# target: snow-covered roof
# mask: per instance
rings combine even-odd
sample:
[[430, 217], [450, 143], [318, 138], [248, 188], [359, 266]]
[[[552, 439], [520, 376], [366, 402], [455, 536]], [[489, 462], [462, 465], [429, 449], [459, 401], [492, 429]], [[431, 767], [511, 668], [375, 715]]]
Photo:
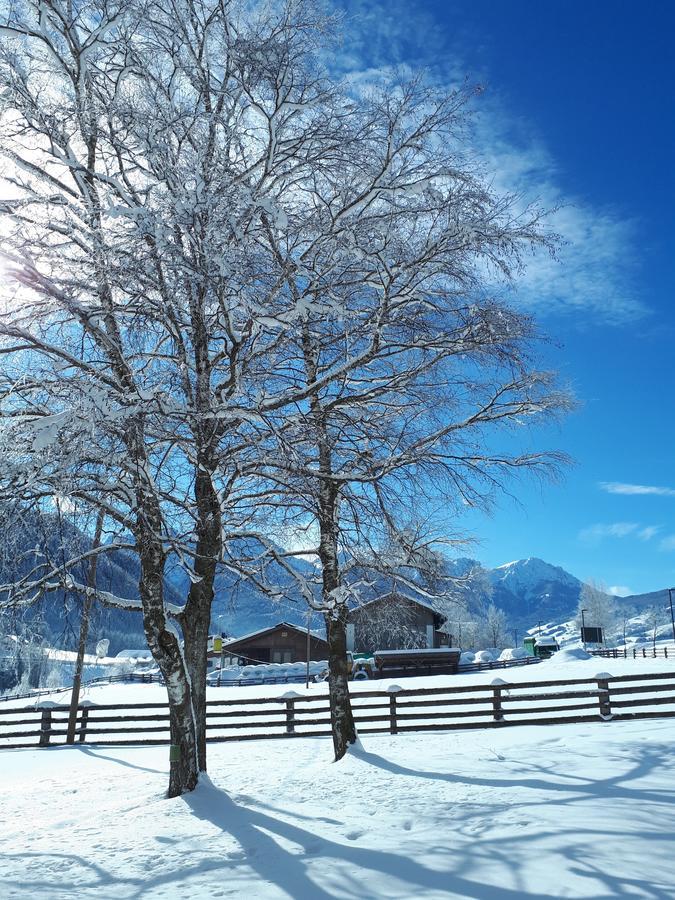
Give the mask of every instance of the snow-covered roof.
[[377, 603], [392, 597], [404, 599], [412, 603], [427, 609], [440, 617], [445, 621], [447, 617], [437, 609], [429, 602], [402, 591], [397, 590], [393, 590], [372, 599], [359, 604], [350, 611], [360, 610], [372, 604]]
[[[237, 637], [224, 640], [221, 648], [225, 651], [229, 647], [247, 640], [269, 633], [278, 629], [290, 629], [300, 633], [306, 637], [307, 629], [287, 622], [282, 622]], [[310, 630], [310, 636], [315, 639], [320, 640], [325, 642], [327, 638], [316, 632]]]

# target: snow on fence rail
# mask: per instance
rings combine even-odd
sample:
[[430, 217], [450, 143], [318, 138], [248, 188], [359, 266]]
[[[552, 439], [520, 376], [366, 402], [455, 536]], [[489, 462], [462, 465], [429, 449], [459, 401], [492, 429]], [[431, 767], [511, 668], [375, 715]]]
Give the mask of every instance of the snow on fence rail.
[[[540, 682], [507, 683], [498, 678], [491, 684], [409, 689], [392, 686], [385, 690], [354, 691], [351, 697], [359, 733], [399, 733], [409, 731], [453, 730], [532, 724], [540, 725], [675, 716], [675, 672], [610, 677], [600, 673], [596, 677]], [[207, 738], [209, 742], [330, 735], [328, 695], [301, 695], [290, 692], [279, 697], [214, 700], [207, 702]], [[79, 707], [76, 740], [100, 745], [139, 744], [163, 744], [169, 742], [168, 706], [164, 703], [94, 704], [90, 702]], [[46, 702], [40, 707], [0, 709], [0, 746], [8, 749], [65, 744], [68, 707]]]

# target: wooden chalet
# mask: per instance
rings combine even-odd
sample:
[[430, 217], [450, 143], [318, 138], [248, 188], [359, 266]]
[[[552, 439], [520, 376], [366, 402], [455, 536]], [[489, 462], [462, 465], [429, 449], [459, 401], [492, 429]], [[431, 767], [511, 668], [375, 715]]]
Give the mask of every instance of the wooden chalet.
[[393, 591], [355, 607], [349, 612], [347, 628], [347, 646], [350, 651], [372, 653], [376, 650], [390, 650], [422, 648], [429, 649], [447, 647], [452, 644], [452, 636], [443, 629], [447, 617], [422, 600], [397, 591]]
[[[209, 651], [208, 657], [210, 664], [222, 660], [224, 665], [238, 665], [261, 663], [290, 663], [307, 661], [307, 629], [285, 622], [236, 638], [224, 641], [219, 650], [213, 649]], [[310, 650], [309, 657], [311, 661], [325, 660], [328, 656], [328, 645], [326, 640], [315, 632], [310, 632]]]

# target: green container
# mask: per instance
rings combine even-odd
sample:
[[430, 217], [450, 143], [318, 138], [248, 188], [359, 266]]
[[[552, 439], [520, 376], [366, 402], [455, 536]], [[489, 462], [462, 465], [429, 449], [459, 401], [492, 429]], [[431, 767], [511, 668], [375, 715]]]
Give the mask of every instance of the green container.
[[536, 637], [526, 637], [523, 641], [523, 645], [526, 650], [530, 656], [537, 656], [535, 647], [536, 643]]

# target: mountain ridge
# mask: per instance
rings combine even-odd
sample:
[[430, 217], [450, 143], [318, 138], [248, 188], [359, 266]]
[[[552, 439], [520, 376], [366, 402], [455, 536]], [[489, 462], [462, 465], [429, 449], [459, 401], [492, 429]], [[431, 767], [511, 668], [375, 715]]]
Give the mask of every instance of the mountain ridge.
[[[446, 561], [446, 571], [451, 577], [464, 578], [475, 569], [484, 577], [482, 586], [466, 585], [458, 592], [468, 603], [470, 612], [478, 618], [490, 601], [506, 615], [509, 628], [524, 633], [541, 623], [566, 622], [575, 617], [584, 582], [561, 567], [537, 557], [525, 557], [488, 569], [472, 557], [458, 557]], [[235, 636], [284, 621], [305, 626], [308, 618], [307, 607], [301, 599], [293, 600], [293, 577], [280, 570], [276, 577], [285, 599], [273, 602], [252, 584], [243, 581], [223, 566], [217, 577], [211, 627], [213, 631]], [[100, 557], [97, 581], [100, 588], [130, 599], [137, 596], [139, 571], [136, 557], [127, 551], [117, 550]], [[141, 614], [99, 608], [92, 632], [92, 641], [105, 637], [113, 638], [111, 650], [125, 646], [144, 646]], [[63, 643], [71, 644], [78, 629], [79, 616], [67, 613], [69, 608], [76, 614], [78, 603], [58, 592], [45, 598], [41, 617], [51, 636], [60, 635]], [[613, 599], [617, 610], [644, 609], [667, 601], [667, 589]], [[165, 580], [166, 594], [172, 602], [182, 605], [189, 588], [189, 577], [181, 570], [173, 570]], [[71, 538], [75, 545], [86, 546], [89, 538], [75, 529]], [[27, 548], [36, 546], [36, 534], [28, 527], [23, 542]], [[310, 574], [313, 566], [303, 560], [293, 564], [304, 575]], [[381, 586], [376, 582], [371, 586], [370, 593], [378, 593]], [[7, 581], [9, 572], [0, 572], [3, 581]], [[320, 617], [314, 614], [314, 628]], [[486, 581], [490, 589], [484, 590]]]

